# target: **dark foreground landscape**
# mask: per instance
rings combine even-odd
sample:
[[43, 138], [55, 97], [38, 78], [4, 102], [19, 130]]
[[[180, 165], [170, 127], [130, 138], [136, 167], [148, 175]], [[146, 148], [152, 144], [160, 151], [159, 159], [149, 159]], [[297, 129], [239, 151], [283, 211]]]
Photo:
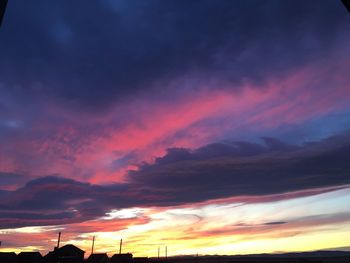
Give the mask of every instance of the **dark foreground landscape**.
[[218, 255], [210, 256], [177, 256], [165, 258], [134, 257], [131, 253], [116, 254], [109, 256], [105, 253], [96, 253], [88, 255], [85, 255], [85, 251], [73, 245], [67, 245], [57, 248], [43, 256], [40, 252], [22, 252], [18, 254], [11, 252], [0, 252], [0, 263], [81, 263], [85, 262], [90, 263], [154, 263], [158, 262], [175, 263], [277, 263], [281, 262], [292, 263], [346, 263], [350, 262], [350, 252], [340, 251], [321, 251], [296, 253], [274, 254], [235, 255], [231, 256]]

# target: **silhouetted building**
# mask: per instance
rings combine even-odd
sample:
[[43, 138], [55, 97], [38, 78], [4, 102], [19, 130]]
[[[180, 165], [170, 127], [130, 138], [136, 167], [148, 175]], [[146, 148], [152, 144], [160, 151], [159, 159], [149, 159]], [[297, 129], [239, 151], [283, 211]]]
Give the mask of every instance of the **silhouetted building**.
[[19, 263], [44, 263], [42, 255], [38, 252], [22, 252], [18, 254], [17, 258]]
[[82, 263], [84, 260], [84, 253], [86, 252], [77, 247], [69, 244], [59, 248], [55, 248], [55, 250], [48, 253], [44, 258], [45, 258], [45, 262], [52, 263]]
[[133, 259], [133, 255], [131, 253], [128, 253], [124, 254], [114, 254], [111, 259], [111, 263], [131, 263]]
[[107, 254], [105, 253], [94, 253], [96, 254], [91, 254], [87, 260], [85, 261], [88, 263], [110, 263], [110, 260]]
[[18, 263], [18, 259], [16, 254], [13, 252], [0, 252], [0, 263]]

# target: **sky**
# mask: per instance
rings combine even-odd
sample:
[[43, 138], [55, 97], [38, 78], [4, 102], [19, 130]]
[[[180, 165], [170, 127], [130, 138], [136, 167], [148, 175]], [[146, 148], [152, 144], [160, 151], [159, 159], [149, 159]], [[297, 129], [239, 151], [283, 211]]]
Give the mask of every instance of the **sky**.
[[38, 251], [46, 253], [55, 247], [58, 231], [62, 232], [61, 244], [75, 244], [90, 253], [92, 237], [96, 235], [95, 252], [118, 253], [119, 239], [123, 238], [123, 252], [131, 252], [138, 256], [156, 256], [159, 247], [163, 256], [167, 245], [168, 255], [269, 253], [329, 249], [350, 249], [350, 95], [350, 15], [340, 1], [329, 0], [315, 1], [290, 0], [280, 1], [149, 0], [145, 1], [114, 0], [84, 1], [11, 0], [8, 5], [0, 32], [0, 228], [1, 251]]

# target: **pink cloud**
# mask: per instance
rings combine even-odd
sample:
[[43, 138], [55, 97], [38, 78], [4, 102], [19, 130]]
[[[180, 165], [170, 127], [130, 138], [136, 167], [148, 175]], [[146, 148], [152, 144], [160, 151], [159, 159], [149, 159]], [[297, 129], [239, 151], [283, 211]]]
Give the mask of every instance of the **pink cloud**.
[[[173, 147], [195, 148], [212, 141], [230, 132], [234, 138], [248, 128], [261, 130], [278, 128], [280, 125], [300, 123], [347, 107], [350, 96], [350, 89], [344, 73], [347, 63], [337, 61], [329, 64], [315, 64], [290, 73], [282, 78], [269, 80], [262, 87], [246, 83], [238, 89], [216, 89], [202, 88], [197, 91], [191, 91], [183, 96], [176, 96], [173, 101], [167, 100], [160, 101], [150, 98], [142, 101], [137, 98], [125, 104], [120, 104], [105, 114], [74, 112], [46, 103], [44, 116], [37, 120], [29, 135], [24, 135], [10, 141], [0, 153], [2, 171], [24, 173], [32, 177], [49, 174], [59, 174], [89, 181], [93, 183], [105, 183], [122, 180], [127, 170], [136, 169], [135, 165], [143, 161], [152, 162], [155, 157], [164, 156], [166, 148]], [[343, 69], [338, 72], [332, 71], [333, 63], [340, 63]], [[117, 165], [113, 165], [116, 160], [122, 160], [127, 155], [131, 156], [128, 160]], [[211, 124], [214, 119], [216, 124]]]

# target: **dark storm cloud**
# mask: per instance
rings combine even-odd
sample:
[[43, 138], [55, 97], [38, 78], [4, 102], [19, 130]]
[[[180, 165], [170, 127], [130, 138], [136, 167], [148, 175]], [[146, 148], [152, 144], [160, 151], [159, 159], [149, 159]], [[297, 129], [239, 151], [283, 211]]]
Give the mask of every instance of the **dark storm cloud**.
[[[195, 150], [191, 150], [183, 148], [171, 148], [167, 150], [167, 154], [163, 157], [155, 159], [158, 165], [180, 161], [193, 160], [207, 160], [212, 158], [221, 157], [237, 157], [252, 156], [265, 153], [272, 152], [283, 152], [296, 150], [301, 148], [298, 146], [289, 144], [276, 139], [267, 137], [262, 138], [264, 144], [247, 142], [243, 141], [233, 142], [215, 143], [209, 144], [205, 146]], [[148, 164], [144, 164], [143, 169], [145, 170]]]
[[94, 187], [87, 183], [78, 182], [74, 180], [53, 176], [49, 176], [30, 181], [24, 186], [14, 191], [8, 191], [3, 193], [0, 205], [1, 215], [0, 223], [3, 228], [10, 227], [45, 225], [53, 225], [58, 224], [79, 222], [98, 217], [106, 212], [106, 207], [99, 207], [96, 203], [96, 195], [98, 191], [95, 191]]
[[[55, 176], [44, 177], [29, 182], [24, 186], [14, 191], [2, 191], [0, 202], [0, 224], [1, 228], [31, 225], [48, 225], [79, 222], [100, 217], [112, 209], [139, 206], [159, 206], [182, 205], [219, 198], [234, 197], [241, 202], [259, 202], [275, 200], [263, 197], [276, 194], [286, 194], [286, 198], [298, 197], [287, 192], [294, 191], [310, 191], [306, 195], [318, 193], [323, 191], [311, 191], [313, 189], [338, 186], [340, 188], [350, 184], [350, 136], [347, 134], [300, 146], [292, 146], [271, 138], [265, 138], [262, 144], [245, 142], [229, 143], [218, 143], [205, 146], [196, 150], [180, 149], [170, 149], [165, 157], [157, 159], [154, 164], [143, 164], [138, 171], [129, 172], [128, 180], [125, 184], [95, 185]], [[250, 200], [246, 196], [256, 196]], [[268, 224], [280, 224], [273, 222]]]
[[293, 68], [312, 60], [324, 57], [338, 41], [336, 36], [348, 31], [347, 24], [348, 17], [340, 2], [332, 1], [320, 1], [316, 3], [309, 1], [198, 1], [194, 0], [146, 1], [61, 1], [57, 2], [13, 0], [9, 3], [6, 17], [0, 35], [0, 66], [2, 89], [11, 90], [11, 94], [21, 97], [32, 96], [52, 96], [73, 104], [90, 106], [105, 105], [141, 90], [143, 92], [156, 81], [161, 86], [171, 80], [191, 72], [200, 76], [206, 76], [217, 80], [238, 82], [243, 80], [261, 81], [270, 74], [283, 74], [284, 70]]
[[1, 200], [0, 203], [0, 228], [11, 228], [25, 226], [52, 225], [56, 225], [80, 222], [97, 218], [103, 216], [107, 212], [114, 208], [124, 208], [145, 203], [152, 205], [154, 196], [147, 196], [147, 192], [135, 191], [132, 186], [120, 184], [108, 185], [94, 185], [56, 176], [47, 176], [30, 181], [22, 187], [14, 191], [0, 191]]
[[194, 202], [209, 199], [233, 196], [258, 195], [266, 195], [319, 187], [323, 187], [350, 183], [350, 154], [350, 141], [349, 136], [334, 137], [317, 143], [308, 144], [302, 147], [286, 145], [281, 142], [270, 144], [271, 139], [265, 140], [266, 145], [245, 142], [244, 144], [214, 144], [193, 151], [182, 149], [171, 149], [163, 158], [159, 158], [153, 165], [145, 164], [141, 166], [139, 171], [129, 172], [129, 180], [132, 185], [138, 185], [144, 189], [157, 189], [160, 195], [166, 196], [175, 202]]

